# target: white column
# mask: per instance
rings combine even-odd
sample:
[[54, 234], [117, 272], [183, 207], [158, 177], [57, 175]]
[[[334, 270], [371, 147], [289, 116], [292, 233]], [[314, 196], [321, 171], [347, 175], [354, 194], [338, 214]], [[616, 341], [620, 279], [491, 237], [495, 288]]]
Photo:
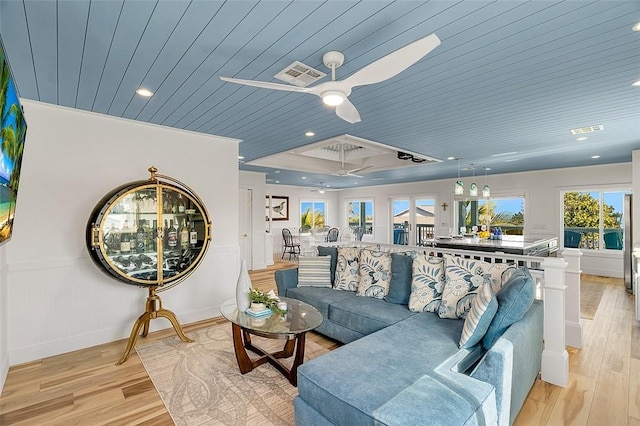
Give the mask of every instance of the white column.
[[580, 249], [564, 249], [561, 254], [568, 265], [565, 272], [565, 283], [566, 287], [565, 298], [565, 321], [566, 345], [581, 349], [583, 345], [583, 336], [581, 318], [581, 297], [580, 293], [581, 279], [581, 269], [580, 260], [582, 253]]
[[565, 270], [568, 264], [561, 258], [548, 257], [543, 261], [544, 269], [544, 346], [542, 357], [542, 380], [563, 387], [567, 387], [569, 372], [569, 360], [565, 340]]

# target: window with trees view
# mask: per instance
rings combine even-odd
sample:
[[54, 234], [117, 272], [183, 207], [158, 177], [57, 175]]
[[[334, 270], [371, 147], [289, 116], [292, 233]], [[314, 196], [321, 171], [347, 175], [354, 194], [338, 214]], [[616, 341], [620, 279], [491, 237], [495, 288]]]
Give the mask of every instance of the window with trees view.
[[368, 200], [364, 201], [347, 201], [348, 225], [351, 229], [362, 228], [364, 234], [373, 234], [373, 201]]
[[574, 192], [565, 192], [563, 196], [564, 240], [564, 247], [597, 250], [605, 249], [612, 250], [622, 250], [624, 239], [622, 221], [624, 195], [631, 191], [576, 191]]
[[523, 235], [525, 219], [524, 214], [524, 196], [511, 197], [458, 201], [458, 227], [466, 227], [468, 233], [473, 225], [477, 226], [486, 225], [491, 229], [500, 227], [504, 235]]
[[301, 222], [300, 227], [309, 230], [313, 228], [324, 228], [325, 224], [326, 210], [326, 205], [325, 201], [302, 201], [300, 204], [300, 214]]

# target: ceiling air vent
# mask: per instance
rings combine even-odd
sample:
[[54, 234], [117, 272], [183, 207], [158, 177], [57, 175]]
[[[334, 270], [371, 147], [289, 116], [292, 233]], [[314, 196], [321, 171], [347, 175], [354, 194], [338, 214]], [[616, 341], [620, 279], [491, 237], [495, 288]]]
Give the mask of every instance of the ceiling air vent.
[[588, 126], [569, 130], [574, 135], [576, 135], [590, 133], [597, 131], [603, 130], [603, 125], [595, 125], [591, 126]]
[[305, 87], [314, 82], [326, 76], [326, 74], [318, 70], [312, 68], [298, 61], [296, 61], [274, 76], [275, 78], [285, 82], [291, 84], [301, 87]]

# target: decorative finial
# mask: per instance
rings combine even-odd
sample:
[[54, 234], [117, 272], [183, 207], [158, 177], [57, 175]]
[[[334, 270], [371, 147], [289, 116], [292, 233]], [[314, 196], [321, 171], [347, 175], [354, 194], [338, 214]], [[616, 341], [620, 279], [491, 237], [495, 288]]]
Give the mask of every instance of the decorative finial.
[[150, 181], [154, 181], [158, 180], [156, 178], [157, 168], [153, 166], [152, 166], [148, 168], [148, 170], [151, 174]]

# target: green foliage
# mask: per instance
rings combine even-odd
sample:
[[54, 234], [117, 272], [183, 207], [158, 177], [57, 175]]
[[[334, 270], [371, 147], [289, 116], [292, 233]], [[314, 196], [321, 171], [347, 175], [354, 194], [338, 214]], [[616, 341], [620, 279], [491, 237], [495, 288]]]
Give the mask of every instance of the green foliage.
[[249, 293], [249, 297], [252, 303], [261, 303], [265, 305], [269, 309], [273, 312], [277, 314], [283, 314], [287, 311], [280, 310], [277, 306], [279, 300], [272, 297], [267, 293], [263, 291], [256, 289], [251, 288]]
[[323, 228], [325, 225], [325, 220], [324, 213], [323, 215], [319, 209], [312, 213], [311, 209], [306, 209], [301, 215], [301, 227], [307, 227], [310, 229], [314, 227], [319, 228]]
[[[599, 223], [600, 211], [599, 200], [593, 197], [589, 193], [579, 192], [567, 192], [564, 196], [564, 227], [587, 228], [599, 228]], [[619, 228], [620, 224], [620, 214], [615, 212], [613, 207], [607, 204], [603, 203], [603, 225], [605, 229], [610, 228]]]

